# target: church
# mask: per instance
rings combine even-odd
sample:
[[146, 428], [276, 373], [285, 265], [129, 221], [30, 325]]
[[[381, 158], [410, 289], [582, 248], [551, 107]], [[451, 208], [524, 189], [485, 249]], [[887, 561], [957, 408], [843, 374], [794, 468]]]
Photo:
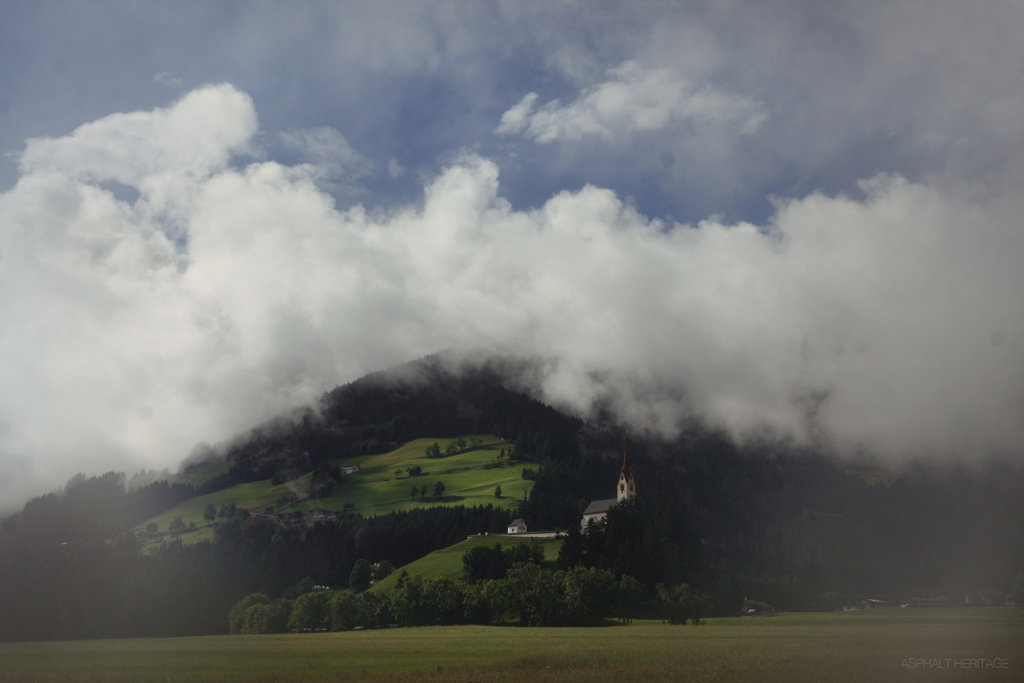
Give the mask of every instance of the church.
[[623, 501], [635, 498], [637, 494], [635, 480], [631, 470], [629, 461], [628, 442], [626, 442], [623, 462], [617, 486], [616, 497], [607, 499], [595, 500], [590, 503], [584, 511], [581, 521], [581, 529], [585, 531], [589, 523], [593, 521], [595, 523], [605, 519], [609, 509]]

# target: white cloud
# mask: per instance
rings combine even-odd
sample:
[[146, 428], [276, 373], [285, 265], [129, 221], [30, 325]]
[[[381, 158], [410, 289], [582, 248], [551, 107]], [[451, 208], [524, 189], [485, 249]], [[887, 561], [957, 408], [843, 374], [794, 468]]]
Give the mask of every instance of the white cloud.
[[405, 173], [405, 167], [395, 158], [393, 158], [388, 161], [387, 170], [389, 177], [393, 180], [400, 179]]
[[[610, 190], [590, 186], [557, 193], [536, 209], [515, 210], [500, 197], [497, 165], [479, 156], [462, 156], [427, 184], [422, 205], [370, 213], [358, 206], [341, 210], [316, 183], [315, 161], [291, 167], [270, 161], [230, 167], [227, 160], [254, 135], [256, 116], [247, 97], [227, 85], [192, 92], [170, 108], [108, 116], [63, 138], [30, 141], [22, 160], [20, 182], [0, 197], [0, 308], [5, 315], [0, 354], [13, 361], [0, 367], [0, 501], [57, 485], [77, 470], [172, 466], [199, 441], [215, 442], [362, 374], [444, 348], [503, 350], [550, 359], [540, 387], [549, 400], [587, 412], [600, 396], [636, 425], [669, 432], [692, 415], [741, 434], [766, 427], [809, 441], [824, 436], [843, 448], [869, 447], [894, 456], [914, 451], [966, 454], [991, 449], [1020, 453], [1024, 442], [1024, 321], [1019, 314], [1024, 236], [1018, 225], [1024, 202], [1015, 191], [973, 198], [953, 185], [934, 186], [882, 175], [867, 181], [856, 197], [812, 195], [782, 202], [764, 226], [708, 220], [695, 227], [649, 220]], [[137, 198], [121, 199], [104, 185], [110, 178], [138, 190]], [[173, 217], [181, 240], [167, 238], [167, 217]]]
[[299, 153], [303, 159], [309, 162], [317, 173], [331, 177], [352, 180], [367, 176], [372, 172], [372, 164], [369, 159], [353, 149], [345, 137], [333, 128], [323, 126], [319, 127], [293, 130], [280, 134], [286, 146]]
[[533, 113], [536, 102], [539, 97], [538, 93], [532, 92], [526, 95], [515, 105], [502, 114], [499, 127], [494, 131], [500, 135], [519, 134], [529, 125], [531, 113]]
[[565, 106], [555, 99], [537, 109], [538, 94], [530, 93], [503, 114], [496, 132], [503, 135], [519, 133], [542, 144], [560, 141], [570, 141], [595, 136], [611, 140], [639, 132], [655, 131], [680, 122], [721, 125], [745, 133], [755, 132], [766, 116], [756, 102], [743, 97], [726, 93], [709, 84], [697, 85], [680, 77], [667, 68], [646, 69], [634, 61], [628, 61], [608, 71], [606, 80], [583, 90], [577, 99]]
[[81, 126], [64, 138], [38, 138], [29, 140], [18, 163], [22, 175], [45, 171], [61, 173], [79, 179], [110, 180], [134, 186], [163, 172], [171, 172], [199, 178], [224, 167], [232, 154], [241, 151], [256, 131], [257, 119], [251, 98], [229, 85], [215, 85], [191, 91], [172, 107], [145, 112], [114, 114]]
[[167, 72], [159, 72], [153, 76], [153, 81], [156, 83], [168, 87], [177, 89], [182, 87], [183, 83], [182, 79], [178, 78]]

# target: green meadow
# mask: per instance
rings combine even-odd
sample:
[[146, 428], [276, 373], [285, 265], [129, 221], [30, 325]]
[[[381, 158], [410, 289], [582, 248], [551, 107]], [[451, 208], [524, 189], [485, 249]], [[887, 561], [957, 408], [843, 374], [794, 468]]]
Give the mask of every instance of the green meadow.
[[[293, 507], [305, 513], [315, 507], [339, 510], [350, 502], [361, 515], [370, 516], [440, 504], [473, 506], [491, 504], [513, 510], [529, 493], [533, 482], [522, 478], [523, 468], [534, 465], [510, 462], [498, 458], [501, 449], [511, 450], [511, 444], [491, 435], [477, 435], [484, 441], [480, 446], [451, 456], [433, 459], [425, 456], [426, 447], [436, 442], [442, 450], [457, 439], [426, 438], [414, 440], [390, 452], [347, 459], [337, 464], [358, 464], [361, 470], [349, 476], [332, 496], [304, 502]], [[439, 481], [445, 485], [444, 496], [433, 496], [434, 485]], [[426, 496], [411, 496], [412, 486], [426, 487]], [[418, 466], [423, 470], [419, 476], [409, 476], [407, 468]], [[495, 498], [494, 492], [497, 485], [502, 487], [502, 498]]]
[[1021, 680], [1024, 669], [1024, 612], [1017, 608], [896, 609], [853, 613], [790, 614], [764, 618], [711, 619], [701, 626], [668, 626], [655, 621], [599, 628], [432, 627], [334, 633], [0, 644], [0, 679], [18, 681], [493, 681], [523, 680], [564, 681], [658, 680], [759, 681], [966, 681]]
[[[309, 498], [312, 474], [308, 473], [292, 481], [275, 485], [269, 479], [237, 485], [189, 500], [138, 525], [134, 531], [139, 532], [154, 522], [162, 534], [179, 515], [186, 526], [195, 525], [177, 537], [187, 544], [211, 538], [217, 521], [204, 520], [204, 511], [211, 502], [218, 511], [224, 505], [234, 504], [239, 509], [258, 513], [297, 510], [307, 514], [314, 508], [342, 511], [347, 508], [368, 517], [418, 508], [442, 505], [493, 505], [512, 510], [528, 495], [533, 482], [522, 478], [522, 471], [531, 464], [513, 463], [498, 457], [502, 449], [511, 450], [511, 444], [491, 435], [476, 435], [481, 441], [480, 445], [451, 456], [433, 459], [426, 456], [425, 448], [436, 442], [443, 451], [455, 438], [427, 438], [411, 441], [390, 452], [334, 461], [337, 465], [359, 465], [360, 470], [347, 476], [330, 496], [316, 499]], [[216, 462], [203, 465], [174, 480], [196, 485], [227, 470], [227, 463]], [[444, 495], [434, 496], [434, 486], [439, 481], [444, 484]], [[411, 476], [408, 468], [421, 467], [419, 476]], [[503, 492], [500, 498], [495, 498], [495, 488], [500, 485]], [[419, 492], [413, 497], [412, 490], [415, 485]]]
[[504, 548], [515, 545], [527, 545], [536, 540], [542, 546], [544, 553], [544, 564], [553, 565], [557, 559], [563, 540], [556, 538], [537, 538], [510, 536], [481, 535], [472, 537], [448, 547], [434, 551], [419, 559], [406, 565], [374, 585], [371, 590], [377, 592], [386, 591], [395, 585], [403, 570], [411, 576], [418, 575], [428, 578], [439, 578], [444, 577], [457, 579], [462, 576], [462, 558], [464, 553], [474, 547], [493, 547], [496, 543]]
[[180, 535], [183, 542], [190, 543], [212, 537], [212, 531], [217, 522], [211, 523], [204, 519], [204, 513], [208, 504], [212, 502], [217, 510], [223, 505], [235, 504], [240, 509], [262, 513], [267, 507], [276, 508], [287, 504], [309, 489], [309, 480], [312, 475], [307, 474], [294, 481], [274, 486], [269, 479], [236, 485], [223, 490], [193, 498], [138, 525], [134, 531], [142, 531], [149, 523], [156, 523], [160, 532], [165, 532], [176, 517], [180, 516], [186, 525], [195, 524], [196, 528]]

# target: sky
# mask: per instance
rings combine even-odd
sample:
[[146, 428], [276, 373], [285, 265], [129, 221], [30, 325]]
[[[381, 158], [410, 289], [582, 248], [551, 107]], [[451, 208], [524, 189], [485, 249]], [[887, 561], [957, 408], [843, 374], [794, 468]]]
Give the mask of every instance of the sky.
[[541, 358], [536, 390], [544, 400], [584, 416], [605, 405], [632, 428], [670, 436], [694, 418], [743, 440], [770, 436], [844, 455], [869, 453], [898, 462], [917, 456], [968, 459], [994, 454], [1024, 459], [1024, 267], [1024, 9], [1019, 2], [994, 0], [610, 2], [185, 2], [6, 0], [0, 11], [0, 508], [59, 487], [74, 474], [173, 468], [199, 444], [215, 444], [364, 374], [446, 349]]

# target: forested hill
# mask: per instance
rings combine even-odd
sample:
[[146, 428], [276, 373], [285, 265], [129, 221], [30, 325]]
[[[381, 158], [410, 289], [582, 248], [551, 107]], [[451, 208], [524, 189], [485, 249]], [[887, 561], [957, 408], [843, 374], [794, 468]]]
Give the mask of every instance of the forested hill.
[[316, 406], [269, 422], [236, 439], [225, 453], [231, 469], [200, 487], [202, 491], [215, 490], [234, 483], [271, 478], [283, 482], [315, 469], [319, 462], [391, 450], [402, 443], [421, 437], [452, 437], [467, 434], [490, 433], [514, 442], [518, 458], [539, 462], [553, 458], [575, 460], [581, 421], [558, 411], [517, 390], [508, 387], [509, 375], [522, 370], [522, 365], [508, 361], [489, 361], [452, 367], [452, 359], [437, 354], [384, 372], [376, 372], [326, 393]]
[[229, 469], [211, 480], [194, 484], [160, 482], [128, 491], [120, 473], [78, 477], [62, 492], [36, 498], [0, 526], [0, 640], [191, 634], [227, 631], [226, 610], [244, 595], [261, 592], [275, 599], [314, 584], [344, 588], [358, 559], [401, 565], [477, 532], [502, 532], [511, 515], [504, 508], [429, 507], [367, 519], [350, 511], [329, 522], [288, 527], [266, 517], [238, 515], [220, 522], [212, 539], [187, 546], [171, 540], [153, 554], [143, 554], [133, 526], [200, 493], [258, 479], [287, 481], [356, 455], [384, 452], [414, 438], [490, 433], [507, 439], [535, 485], [517, 513], [534, 529], [570, 529], [559, 564], [595, 566], [638, 578], [646, 587], [684, 582], [709, 592], [716, 613], [733, 614], [746, 596], [790, 609], [832, 609], [868, 596], [892, 601], [931, 596], [1001, 603], [1024, 566], [1024, 466], [976, 458], [972, 464], [919, 463], [899, 469], [857, 467], [830, 457], [769, 442], [739, 446], [715, 431], [696, 427], [669, 441], [631, 436], [629, 449], [640, 496], [635, 504], [611, 511], [606, 528], [579, 535], [579, 515], [590, 500], [614, 496], [625, 433], [614, 425], [593, 425], [561, 412], [516, 389], [529, 364], [495, 361], [455, 366], [448, 357], [436, 356], [362, 378], [325, 394], [317, 406], [257, 427], [226, 448]]

